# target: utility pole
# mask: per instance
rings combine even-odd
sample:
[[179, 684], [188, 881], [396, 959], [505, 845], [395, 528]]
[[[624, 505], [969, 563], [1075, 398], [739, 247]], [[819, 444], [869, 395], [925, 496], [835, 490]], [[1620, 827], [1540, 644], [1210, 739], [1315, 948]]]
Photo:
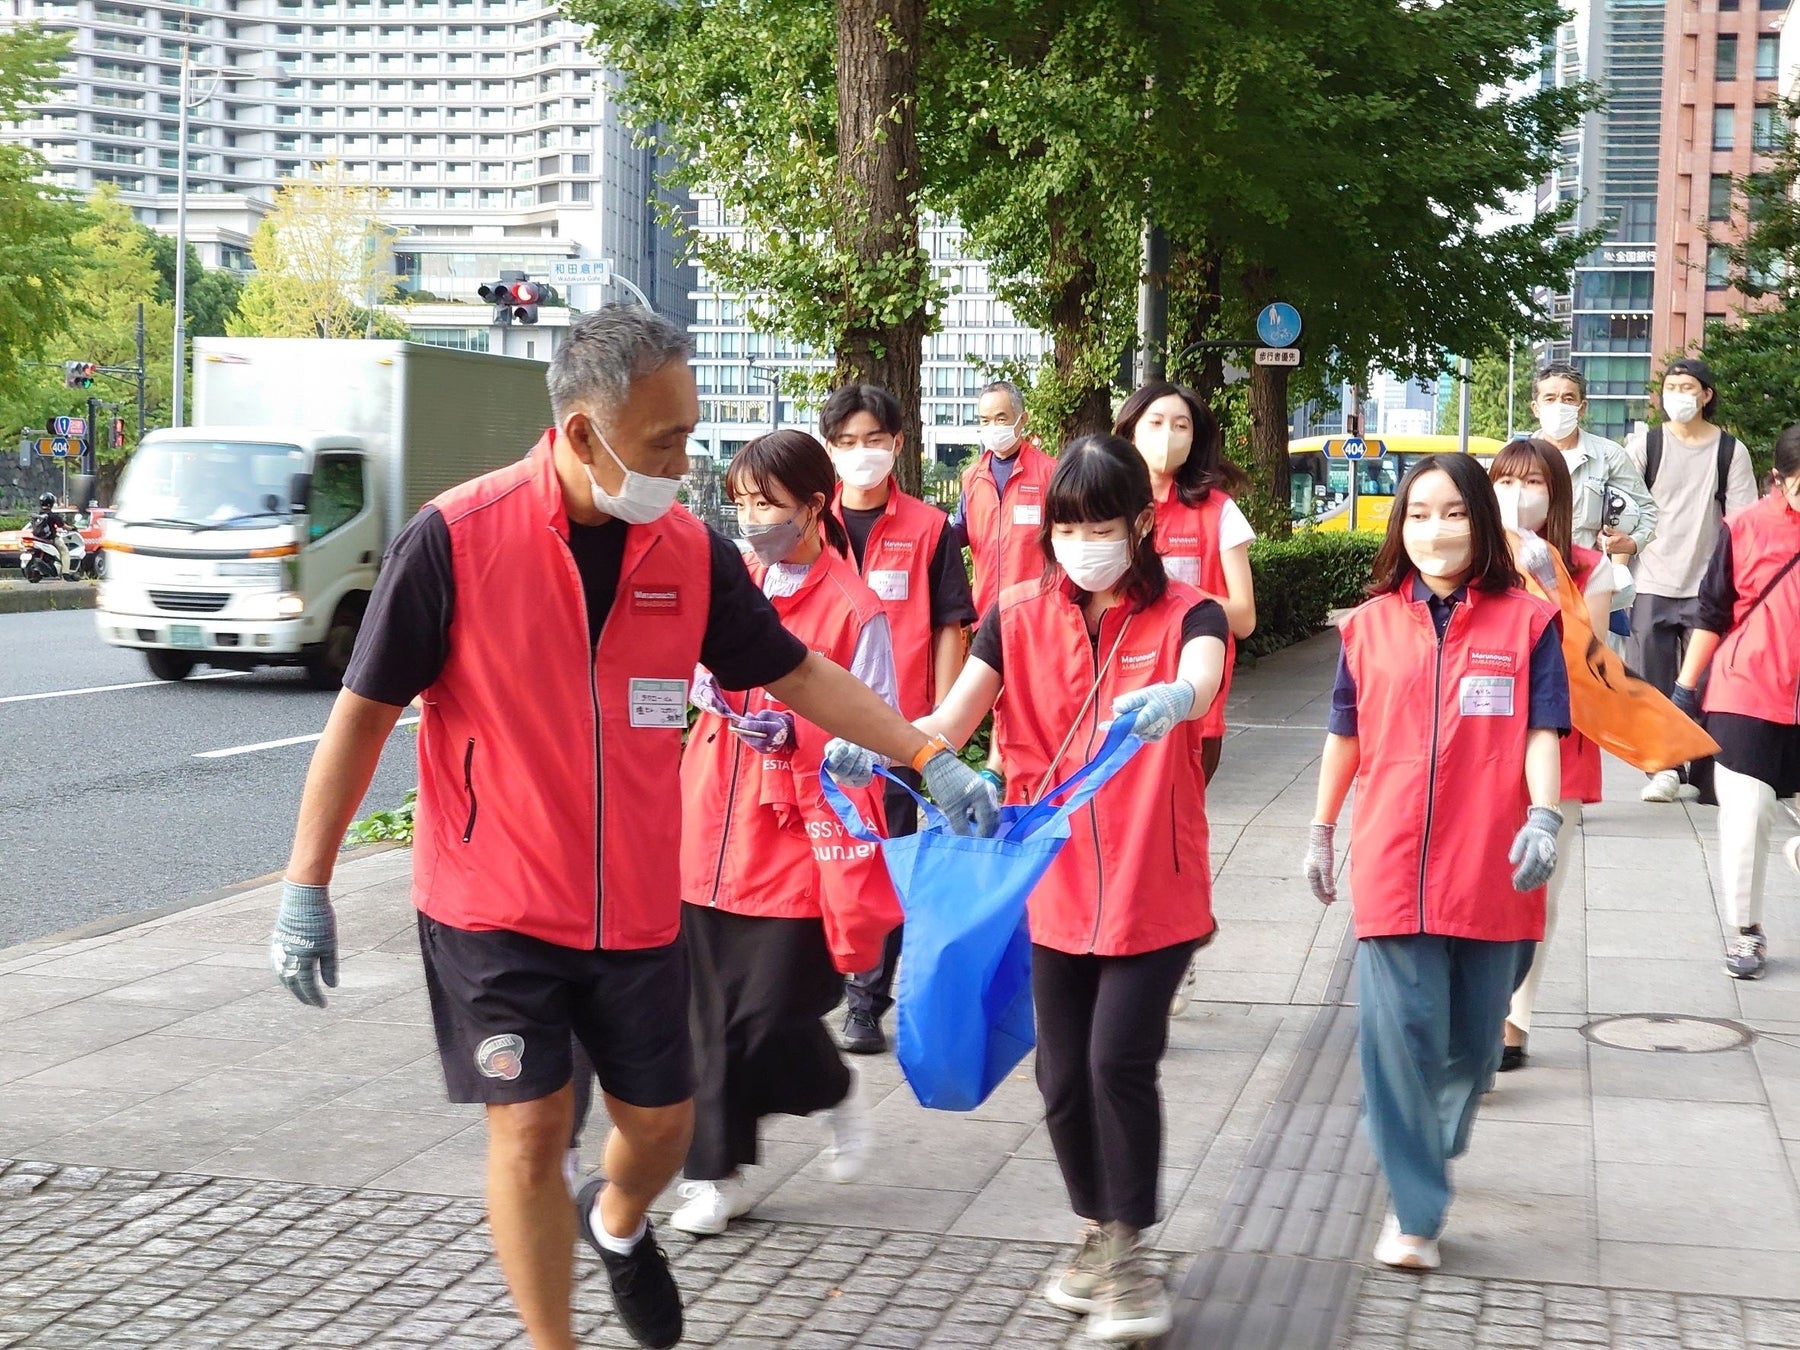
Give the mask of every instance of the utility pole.
[[1168, 340], [1168, 319], [1167, 280], [1170, 248], [1167, 233], [1161, 227], [1147, 221], [1143, 232], [1138, 317], [1139, 359], [1137, 365], [1139, 385], [1165, 378]]
[[145, 332], [144, 306], [141, 301], [137, 306], [136, 338], [137, 356], [136, 385], [136, 416], [137, 444], [141, 444], [145, 431], [146, 403], [146, 382], [147, 378]]
[[169, 425], [178, 428], [185, 425], [184, 397], [186, 356], [185, 311], [186, 195], [187, 185], [191, 62], [190, 48], [184, 42], [179, 81], [177, 215], [175, 258], [172, 404]]
[[1469, 448], [1471, 408], [1470, 404], [1471, 392], [1471, 364], [1469, 358], [1461, 357], [1458, 363], [1459, 396], [1458, 405], [1458, 448], [1461, 453], [1468, 453]]

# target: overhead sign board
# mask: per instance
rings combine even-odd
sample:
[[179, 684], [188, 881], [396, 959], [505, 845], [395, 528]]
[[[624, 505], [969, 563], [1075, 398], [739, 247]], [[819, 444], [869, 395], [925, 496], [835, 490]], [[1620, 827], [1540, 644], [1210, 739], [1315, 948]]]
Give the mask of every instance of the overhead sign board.
[[1359, 437], [1329, 438], [1324, 446], [1327, 457], [1355, 460], [1379, 458], [1385, 455], [1386, 449], [1384, 442], [1374, 439], [1365, 440]]
[[559, 285], [594, 284], [609, 284], [613, 266], [613, 259], [565, 259], [552, 261], [549, 265], [549, 282]]
[[1254, 350], [1254, 363], [1258, 366], [1298, 367], [1300, 363], [1300, 353], [1296, 347], [1260, 347]]
[[40, 455], [58, 458], [78, 457], [85, 453], [86, 447], [85, 440], [80, 437], [48, 436], [37, 440], [37, 450]]
[[1299, 340], [1302, 329], [1302, 320], [1295, 306], [1281, 302], [1275, 302], [1264, 307], [1258, 314], [1256, 322], [1257, 334], [1267, 347], [1289, 347]]

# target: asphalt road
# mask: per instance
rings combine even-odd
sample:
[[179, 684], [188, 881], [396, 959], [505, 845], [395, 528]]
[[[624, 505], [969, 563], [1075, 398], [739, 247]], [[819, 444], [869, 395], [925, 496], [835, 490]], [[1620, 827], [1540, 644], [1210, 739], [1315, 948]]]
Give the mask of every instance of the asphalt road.
[[[311, 690], [298, 670], [267, 670], [212, 679], [208, 667], [178, 685], [155, 682], [138, 653], [106, 646], [96, 635], [91, 611], [0, 615], [0, 944], [0, 948], [105, 918], [171, 905], [230, 884], [277, 871], [285, 864], [305, 771], [315, 743], [265, 744], [318, 735], [335, 696]], [[412, 733], [401, 726], [391, 739], [365, 803], [365, 811], [397, 804], [416, 778]]]

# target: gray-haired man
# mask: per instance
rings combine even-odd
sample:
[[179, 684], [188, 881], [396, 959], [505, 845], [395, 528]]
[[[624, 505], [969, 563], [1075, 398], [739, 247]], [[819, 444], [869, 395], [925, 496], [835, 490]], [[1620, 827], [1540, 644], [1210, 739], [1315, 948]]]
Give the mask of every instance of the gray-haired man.
[[[339, 841], [368, 784], [386, 737], [406, 704], [423, 695], [413, 894], [440, 1057], [451, 1100], [485, 1104], [489, 1131], [487, 1198], [495, 1249], [527, 1331], [538, 1350], [571, 1350], [572, 1241], [578, 1230], [605, 1262], [622, 1322], [640, 1345], [673, 1346], [683, 1333], [679, 1293], [647, 1221], [648, 1206], [681, 1167], [693, 1124], [687, 957], [679, 938], [680, 745], [691, 672], [703, 663], [726, 690], [764, 686], [806, 719], [903, 763], [918, 763], [953, 822], [989, 834], [997, 816], [989, 786], [850, 675], [785, 633], [733, 547], [673, 503], [699, 410], [683, 331], [643, 309], [610, 306], [577, 320], [550, 367], [555, 424], [524, 461], [444, 493], [397, 537], [378, 583], [342, 691], [310, 769], [271, 950], [279, 977], [303, 1002], [319, 1004], [336, 978], [336, 932], [326, 891]], [[562, 1170], [573, 1118], [572, 1038], [590, 1055], [614, 1129], [605, 1149], [605, 1182], [588, 1182], [571, 1214]]]

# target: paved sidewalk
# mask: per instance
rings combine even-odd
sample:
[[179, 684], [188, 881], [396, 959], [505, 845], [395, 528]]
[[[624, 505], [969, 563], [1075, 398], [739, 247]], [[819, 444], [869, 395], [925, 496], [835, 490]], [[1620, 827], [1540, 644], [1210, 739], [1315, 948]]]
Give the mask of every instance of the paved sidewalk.
[[[1184, 1296], [1171, 1346], [1641, 1345], [1656, 1348], [1799, 1344], [1800, 1284], [1800, 884], [1779, 860], [1770, 865], [1771, 974], [1751, 986], [1724, 977], [1710, 872], [1711, 811], [1636, 802], [1636, 774], [1608, 766], [1615, 801], [1590, 812], [1543, 989], [1529, 1067], [1500, 1080], [1461, 1167], [1442, 1274], [1418, 1281], [1369, 1271], [1362, 1257], [1381, 1202], [1354, 1127], [1345, 983], [1347, 905], [1320, 910], [1298, 877], [1335, 644], [1326, 636], [1239, 675], [1224, 765], [1209, 802], [1221, 937], [1203, 954], [1202, 1001], [1175, 1022], [1164, 1078], [1169, 1120], [1159, 1245]], [[419, 972], [404, 851], [354, 859], [337, 882], [343, 981], [324, 1013], [300, 1007], [268, 975], [265, 943], [275, 899], [266, 887], [100, 936], [0, 950], [0, 1159], [0, 1247], [0, 1347], [128, 1342], [191, 1346], [522, 1345], [481, 1225], [483, 1130], [477, 1112], [444, 1103]], [[968, 1116], [921, 1111], [887, 1057], [864, 1062], [882, 1148], [862, 1182], [835, 1186], [824, 1171], [817, 1123], [786, 1119], [769, 1127], [754, 1216], [717, 1240], [667, 1239], [690, 1304], [690, 1343], [751, 1346], [1086, 1345], [1078, 1325], [1034, 1294], [1075, 1236], [1027, 1068]], [[1704, 1054], [1615, 1049], [1584, 1038], [1583, 1025], [1626, 1013], [1697, 1015], [1755, 1028], [1749, 1047]], [[578, 1256], [586, 1343], [623, 1346], [595, 1261]], [[1729, 1027], [1652, 1023], [1647, 1045], [1729, 1034]]]

